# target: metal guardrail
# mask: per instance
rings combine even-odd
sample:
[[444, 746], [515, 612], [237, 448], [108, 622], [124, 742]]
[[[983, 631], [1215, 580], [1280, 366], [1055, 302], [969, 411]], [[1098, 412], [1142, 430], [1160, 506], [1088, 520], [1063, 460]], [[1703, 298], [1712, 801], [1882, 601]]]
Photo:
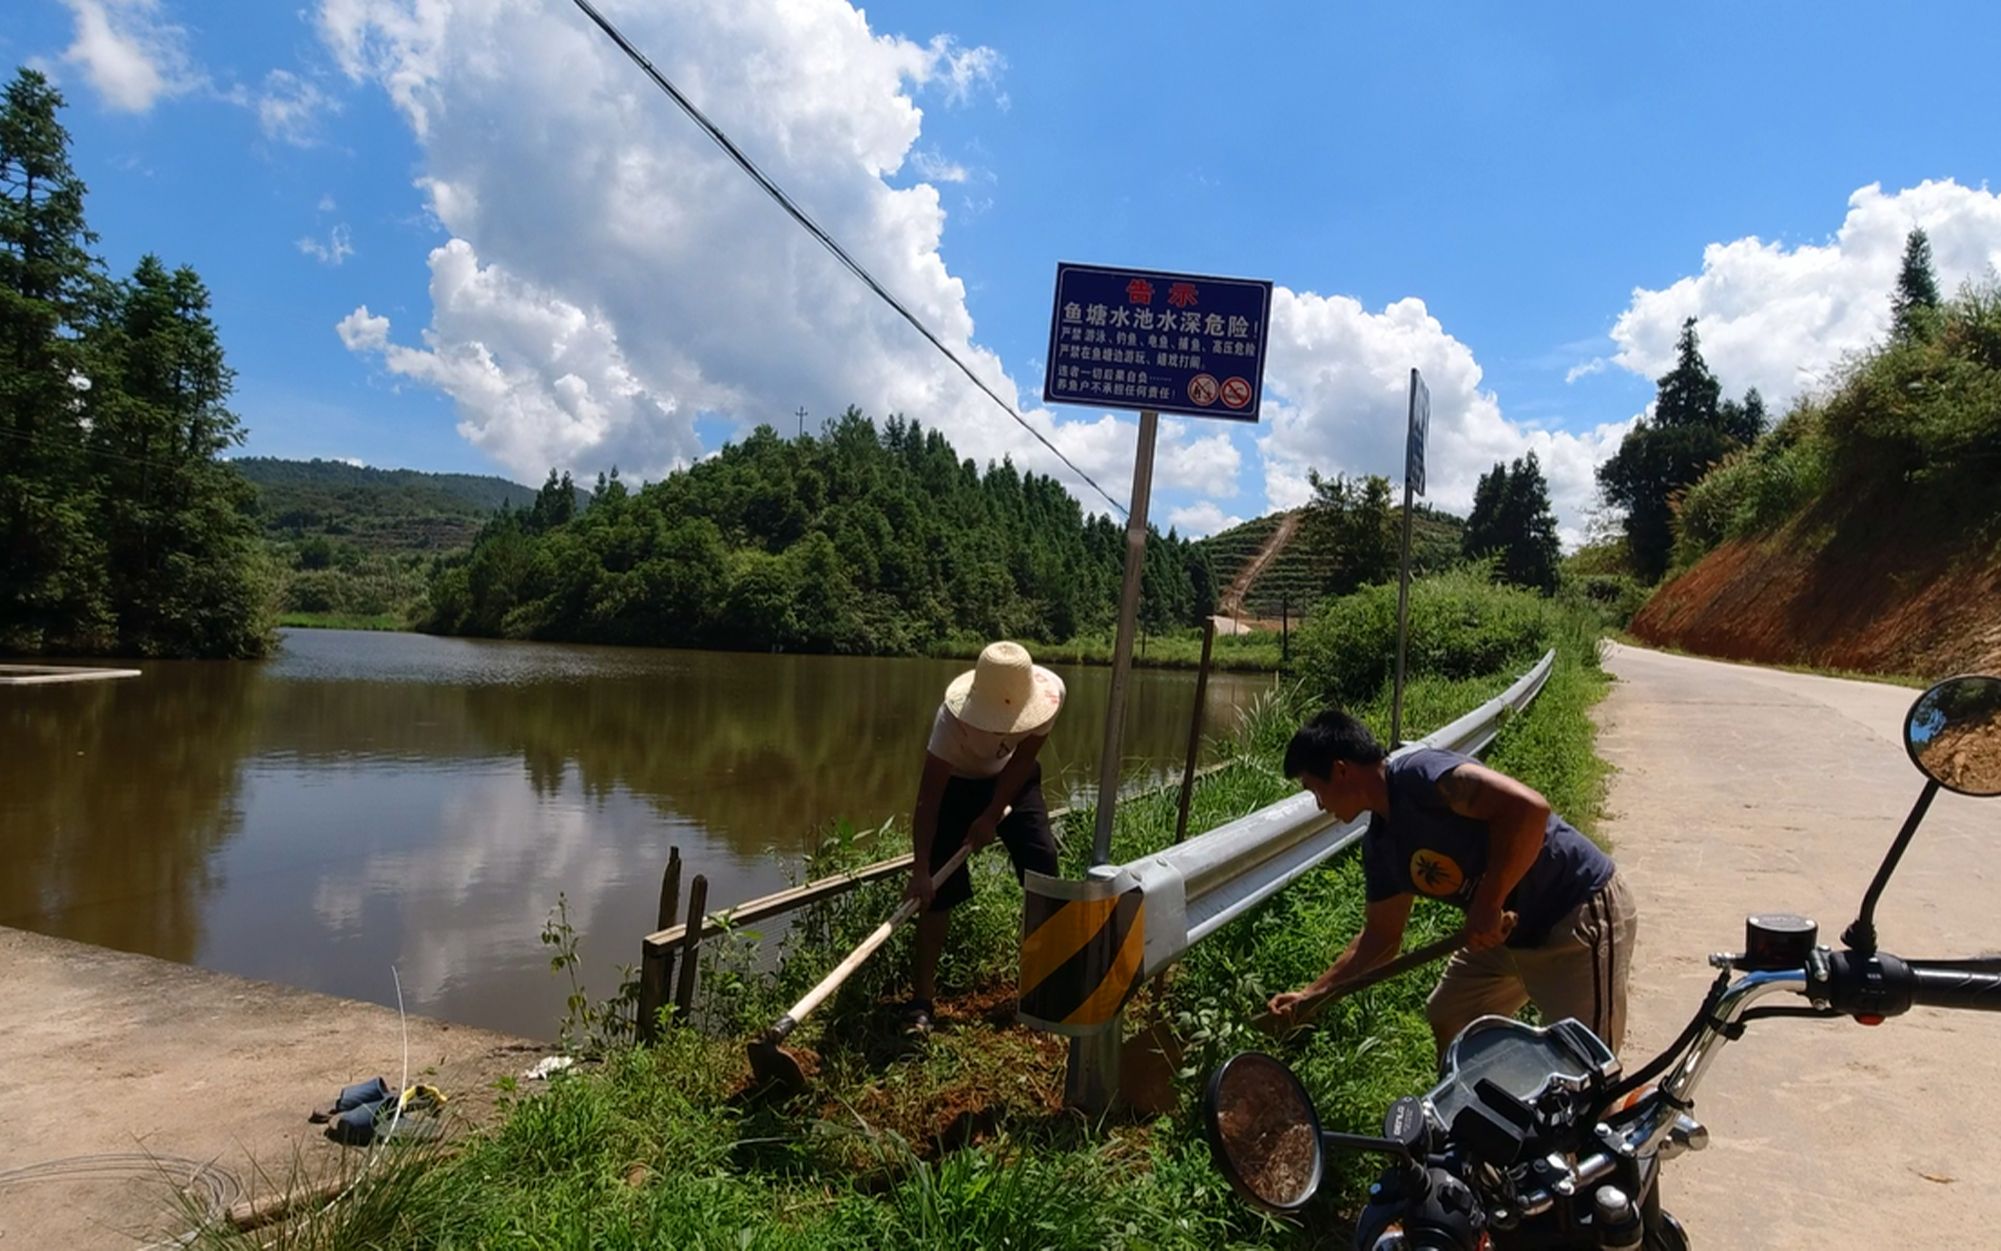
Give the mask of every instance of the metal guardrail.
[[[715, 911], [706, 911], [706, 880], [698, 874], [688, 900], [689, 922], [675, 923], [680, 914], [681, 859], [678, 847], [673, 848], [662, 881], [657, 930], [643, 937], [637, 1009], [638, 1030], [641, 1041], [652, 1041], [657, 1013], [673, 999], [678, 1012], [687, 1013], [693, 993], [700, 945], [734, 927], [772, 918], [841, 895], [864, 884], [909, 872], [914, 859], [911, 852], [838, 873]], [[1182, 785], [1178, 780], [1145, 784], [1121, 795], [1122, 802], [1163, 793]], [[1068, 805], [1050, 809], [1048, 818], [1054, 826], [1073, 810]], [[1225, 760], [1201, 767], [1194, 776], [1203, 778], [1229, 765]]]
[[[1088, 883], [1067, 883], [1031, 874], [1027, 883], [1032, 894], [1043, 889], [1055, 900], [1110, 900], [1137, 889], [1143, 905], [1135, 917], [1145, 929], [1138, 981], [1159, 973], [1193, 945], [1270, 897], [1360, 838], [1367, 820], [1343, 823], [1318, 810], [1314, 796], [1302, 792], [1176, 845], [1123, 865], [1094, 867]], [[1502, 694], [1423, 738], [1397, 748], [1392, 757], [1423, 747], [1442, 748], [1475, 755], [1486, 749], [1509, 719], [1528, 706], [1547, 683], [1555, 658], [1552, 650]], [[1099, 1012], [1059, 1022], [1057, 1032], [1086, 1035], [1113, 1023]], [[1108, 949], [1103, 958], [1079, 963], [1110, 968], [1128, 936], [1108, 930], [1101, 937]], [[1092, 998], [1093, 986], [1075, 987], [1070, 997], [1080, 1002]]]

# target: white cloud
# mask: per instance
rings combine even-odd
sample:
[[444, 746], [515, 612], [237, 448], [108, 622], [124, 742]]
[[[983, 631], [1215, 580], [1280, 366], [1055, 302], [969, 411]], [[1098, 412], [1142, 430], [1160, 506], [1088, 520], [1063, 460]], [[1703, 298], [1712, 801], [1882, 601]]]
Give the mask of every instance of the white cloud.
[[[274, 69], [267, 74], [263, 88], [254, 98], [243, 98], [257, 115], [260, 128], [266, 137], [301, 147], [311, 147], [317, 143], [320, 123], [324, 118], [340, 111], [340, 103], [314, 83], [286, 70]], [[330, 205], [330, 198], [322, 202]]]
[[108, 107], [124, 112], [145, 113], [160, 99], [188, 92], [202, 85], [203, 78], [189, 57], [185, 30], [163, 17], [158, 0], [63, 0], [75, 17], [75, 37], [62, 59], [81, 68], [88, 82]]
[[312, 237], [303, 237], [295, 242], [299, 250], [325, 264], [337, 267], [354, 254], [350, 231], [346, 223], [337, 223], [331, 230], [327, 241], [323, 243]]
[[1697, 317], [1703, 356], [1730, 395], [1757, 386], [1774, 409], [1782, 410], [1797, 394], [1818, 384], [1844, 356], [1881, 338], [1890, 323], [1890, 299], [1908, 232], [1919, 225], [1927, 231], [1943, 291], [2001, 264], [2001, 196], [1944, 179], [1887, 194], [1874, 182], [1852, 194], [1841, 227], [1827, 242], [1789, 247], [1750, 236], [1705, 247], [1701, 271], [1657, 291], [1639, 287], [1613, 329], [1616, 364], [1651, 380], [1671, 369], [1683, 319]]
[[336, 208], [336, 203], [330, 193], [323, 193], [316, 207], [316, 211], [323, 214], [334, 212]]
[[346, 464], [352, 467], [363, 468], [367, 467], [367, 462], [361, 458], [348, 456], [338, 456], [331, 458], [340, 463]]
[[1571, 367], [1566, 371], [1565, 378], [1566, 384], [1574, 383], [1581, 378], [1601, 373], [1608, 367], [1608, 361], [1602, 357], [1596, 357]]
[[[451, 242], [432, 253], [432, 317], [420, 347], [393, 346], [381, 319], [343, 322], [343, 340], [398, 373], [448, 391], [467, 435], [517, 473], [538, 477], [552, 464], [587, 471], [617, 463], [636, 476], [653, 476], [703, 453], [693, 422], [703, 412], [743, 421], [779, 420], [802, 404], [819, 414], [856, 404], [878, 417], [902, 411], [940, 429], [976, 461], [1011, 454], [1022, 467], [1056, 473], [1060, 467], [918, 335], [796, 227], [603, 37], [568, 6], [526, 7], [496, 0], [323, 0], [317, 12], [320, 33], [343, 72], [384, 88], [422, 144], [419, 184]], [[932, 184], [895, 188], [884, 181], [911, 159], [922, 125], [912, 92], [933, 82], [960, 96], [995, 79], [1001, 59], [939, 39], [925, 45], [872, 32], [860, 12], [837, 0], [746, 6], [727, 0], [695, 0], [676, 6], [620, 6], [612, 15], [637, 45], [997, 391], [1019, 407], [1017, 389], [993, 353], [976, 345], [963, 285], [939, 252], [945, 213]], [[1057, 429], [1051, 413], [1027, 415], [1044, 433]]]
[[1296, 507], [1311, 497], [1306, 471], [1381, 474], [1398, 483], [1403, 476], [1409, 369], [1419, 368], [1431, 396], [1431, 416], [1427, 462], [1427, 501], [1461, 514], [1469, 507], [1476, 479], [1496, 462], [1534, 451], [1539, 457], [1566, 542], [1578, 542], [1596, 492], [1595, 467], [1614, 451], [1631, 421], [1604, 424], [1584, 433], [1533, 429], [1505, 419], [1496, 395], [1480, 388], [1483, 373], [1469, 348], [1446, 332], [1420, 299], [1405, 298], [1373, 314], [1351, 297], [1296, 293], [1280, 286], [1274, 292], [1267, 370], [1266, 432], [1258, 442], [1264, 457], [1267, 504], [1272, 509]]
[[383, 351], [388, 347], [389, 318], [369, 314], [367, 307], [363, 304], [336, 325], [336, 331], [344, 345], [351, 351]]
[[948, 160], [935, 151], [919, 150], [911, 155], [911, 165], [921, 178], [931, 182], [960, 183], [967, 182], [970, 176], [968, 169], [962, 164]]
[[377, 353], [390, 372], [443, 390], [458, 402], [461, 435], [516, 471], [570, 464], [576, 450], [616, 449], [607, 462], [663, 467], [685, 465], [701, 450], [674, 391], [656, 392], [640, 381], [625, 358], [612, 327], [601, 317], [493, 265], [483, 265], [467, 241], [454, 239], [430, 253], [433, 320], [423, 350], [391, 343], [389, 320], [357, 307], [336, 329], [351, 351]]
[[1234, 515], [1227, 515], [1215, 503], [1205, 500], [1192, 505], [1171, 510], [1168, 515], [1168, 524], [1186, 538], [1199, 538], [1230, 529], [1243, 523], [1244, 519]]
[[928, 46], [931, 59], [919, 81], [941, 80], [945, 85], [948, 103], [966, 104], [977, 89], [995, 90], [998, 104], [1005, 110], [1008, 98], [996, 88], [1006, 66], [1005, 59], [993, 48], [982, 46], [963, 49], [951, 36], [942, 35], [934, 37]]

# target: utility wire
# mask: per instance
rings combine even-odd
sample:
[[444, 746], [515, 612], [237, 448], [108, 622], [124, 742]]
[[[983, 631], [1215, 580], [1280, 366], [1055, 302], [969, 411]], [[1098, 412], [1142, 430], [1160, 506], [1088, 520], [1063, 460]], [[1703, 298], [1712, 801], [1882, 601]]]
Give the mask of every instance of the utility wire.
[[1060, 451], [978, 375], [964, 361], [848, 253], [685, 96], [587, 0], [574, 0], [575, 4], [748, 175], [831, 254], [922, 335], [1018, 424], [1096, 491], [1119, 514], [1129, 516], [1128, 509]]

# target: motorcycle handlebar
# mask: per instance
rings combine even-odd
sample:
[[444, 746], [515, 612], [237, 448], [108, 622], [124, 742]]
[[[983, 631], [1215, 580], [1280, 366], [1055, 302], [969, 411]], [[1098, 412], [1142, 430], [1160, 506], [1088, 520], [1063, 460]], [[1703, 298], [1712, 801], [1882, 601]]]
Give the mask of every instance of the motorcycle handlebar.
[[1970, 971], [1962, 968], [1938, 967], [1923, 961], [1912, 961], [1907, 964], [1912, 976], [1911, 1001], [1913, 1005], [1985, 1011], [2001, 1011], [2001, 973]]
[[1868, 1017], [1898, 1016], [1914, 1006], [2001, 1012], [2001, 971], [1978, 967], [1981, 962], [1905, 960], [1881, 951], [1867, 957], [1854, 952], [1838, 952], [1827, 958], [1825, 965], [1815, 968], [1809, 993], [1844, 1014]]

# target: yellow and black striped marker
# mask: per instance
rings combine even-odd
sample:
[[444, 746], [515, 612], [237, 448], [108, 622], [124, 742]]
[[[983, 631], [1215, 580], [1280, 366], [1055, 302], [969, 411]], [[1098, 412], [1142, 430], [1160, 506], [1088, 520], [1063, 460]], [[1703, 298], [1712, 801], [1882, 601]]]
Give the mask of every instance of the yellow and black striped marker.
[[1026, 889], [1020, 962], [1018, 1018], [1026, 1024], [1071, 1037], [1094, 1035], [1108, 1028], [1141, 981], [1145, 940], [1144, 893], [1125, 873], [1111, 880], [1072, 881], [1029, 874]]

